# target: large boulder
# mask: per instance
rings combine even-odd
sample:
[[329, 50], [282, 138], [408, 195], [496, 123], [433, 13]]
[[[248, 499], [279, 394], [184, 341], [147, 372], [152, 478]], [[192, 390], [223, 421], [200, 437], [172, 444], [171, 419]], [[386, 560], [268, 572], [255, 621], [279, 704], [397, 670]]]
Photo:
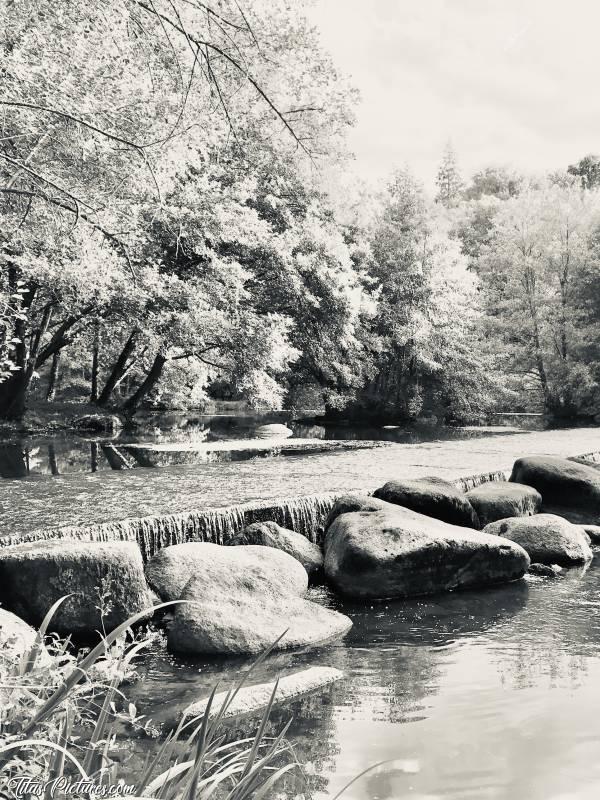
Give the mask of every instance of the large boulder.
[[401, 506], [421, 514], [455, 525], [479, 529], [480, 525], [477, 515], [465, 494], [452, 484], [440, 478], [434, 477], [427, 477], [423, 479], [391, 481], [375, 491], [373, 496], [387, 502]]
[[534, 487], [542, 495], [543, 511], [554, 512], [575, 522], [594, 524], [600, 523], [600, 471], [591, 466], [562, 458], [545, 456], [543, 457], [529, 457], [518, 459], [514, 464], [510, 480]]
[[290, 593], [301, 595], [305, 594], [308, 584], [308, 574], [298, 560], [278, 549], [254, 545], [236, 549], [205, 542], [190, 542], [171, 546], [159, 550], [146, 564], [146, 576], [149, 583], [163, 601], [178, 600], [191, 578], [200, 575], [206, 575], [214, 566], [216, 570], [231, 570], [236, 573], [243, 571], [249, 583], [266, 581]]
[[586, 534], [581, 528], [556, 515], [543, 513], [528, 517], [515, 517], [497, 521], [484, 527], [484, 533], [503, 537], [520, 545], [528, 554], [532, 562], [553, 565], [566, 566], [587, 563], [593, 556]]
[[506, 481], [489, 481], [467, 492], [466, 496], [476, 512], [482, 527], [497, 520], [509, 517], [526, 516], [538, 513], [541, 509], [542, 503], [542, 497], [536, 489], [530, 486]]
[[481, 587], [514, 580], [523, 576], [529, 565], [529, 558], [522, 548], [507, 540], [495, 539], [480, 532], [449, 524], [400, 507], [391, 510], [346, 513], [338, 517], [328, 529], [325, 542], [325, 572], [330, 581], [344, 594], [359, 597], [386, 598], [404, 598], [466, 588]]
[[319, 546], [311, 542], [303, 535], [294, 531], [283, 528], [273, 521], [251, 523], [226, 543], [230, 545], [239, 546], [257, 545], [279, 549], [293, 557], [303, 565], [310, 579], [314, 581], [321, 576], [323, 567], [323, 555]]
[[56, 540], [20, 544], [0, 549], [0, 598], [5, 606], [30, 623], [37, 627], [55, 602], [66, 595], [72, 595], [62, 603], [51, 620], [51, 629], [63, 634], [89, 635], [99, 631], [113, 629], [133, 615], [151, 607], [151, 598], [145, 578], [141, 553], [136, 543], [123, 541], [91, 542], [65, 538]]
[[285, 571], [278, 577], [270, 570], [259, 569], [261, 560], [277, 555], [303, 571], [306, 581], [306, 572], [296, 560], [279, 550], [261, 546], [229, 547], [205, 545], [213, 550], [210, 557], [197, 564], [197, 572], [189, 581], [181, 594], [182, 604], [177, 605], [168, 631], [168, 647], [175, 652], [193, 654], [257, 654], [262, 652], [284, 634], [277, 644], [276, 651], [317, 645], [343, 634], [352, 626], [351, 621], [343, 615], [300, 597], [292, 581], [287, 581]]

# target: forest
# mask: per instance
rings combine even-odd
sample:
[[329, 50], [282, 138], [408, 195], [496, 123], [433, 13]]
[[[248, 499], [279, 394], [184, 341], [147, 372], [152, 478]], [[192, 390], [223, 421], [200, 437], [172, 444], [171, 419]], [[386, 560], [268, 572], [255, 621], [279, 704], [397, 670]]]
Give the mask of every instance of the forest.
[[255, 408], [320, 408], [330, 415], [403, 422], [430, 416], [447, 423], [479, 422], [495, 411], [543, 412], [555, 418], [594, 417], [600, 390], [600, 287], [600, 157], [574, 153], [572, 165], [550, 165], [547, 174], [520, 174], [498, 160], [469, 177], [462, 174], [451, 144], [440, 155], [436, 194], [432, 197], [405, 166], [392, 165], [385, 186], [369, 185], [355, 177], [347, 138], [360, 97], [331, 61], [299, 4], [278, 0], [228, 0], [210, 5], [194, 0], [105, 0], [101, 4], [38, 0], [7, 1], [2, 30], [0, 146], [0, 418], [18, 420], [30, 405], [66, 401], [133, 414], [143, 408], [200, 408], [211, 399], [243, 400]]

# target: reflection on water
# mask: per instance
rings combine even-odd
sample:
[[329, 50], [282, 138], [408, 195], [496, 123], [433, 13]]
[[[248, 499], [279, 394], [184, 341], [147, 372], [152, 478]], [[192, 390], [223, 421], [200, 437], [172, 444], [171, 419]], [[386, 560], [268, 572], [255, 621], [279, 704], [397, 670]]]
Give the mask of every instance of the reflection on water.
[[[256, 682], [309, 665], [330, 665], [345, 671], [345, 679], [322, 693], [291, 704], [274, 715], [273, 730], [294, 716], [290, 734], [301, 762], [308, 765], [310, 791], [305, 797], [329, 798], [362, 769], [381, 761], [392, 761], [360, 779], [343, 797], [349, 800], [395, 800], [402, 797], [453, 800], [567, 800], [591, 800], [600, 796], [600, 761], [597, 756], [600, 727], [597, 684], [600, 679], [600, 563], [586, 571], [573, 572], [558, 580], [531, 579], [485, 592], [470, 592], [411, 602], [391, 602], [369, 605], [339, 601], [327, 596], [325, 600], [353, 618], [354, 626], [345, 640], [309, 653], [276, 655], [260, 670]], [[218, 676], [226, 681], [238, 675], [241, 662], [195, 662], [169, 657], [158, 647], [143, 672], [143, 681], [132, 688], [132, 696], [146, 714], [158, 708], [157, 718], [171, 718], [191, 701], [205, 695]], [[304, 787], [289, 781], [283, 797], [294, 798]]]
[[[49, 437], [34, 436], [15, 441], [0, 442], [0, 477], [11, 479], [35, 476], [54, 476], [72, 473], [93, 473], [106, 470], [122, 471], [137, 468], [242, 461], [270, 455], [269, 445], [263, 440], [251, 447], [260, 427], [271, 422], [285, 423], [294, 433], [290, 438], [274, 438], [269, 440], [275, 450], [283, 443], [296, 440], [368, 442], [375, 441], [409, 444], [467, 439], [488, 435], [509, 435], [517, 429], [505, 427], [446, 428], [427, 425], [416, 425], [409, 428], [347, 425], [325, 426], [292, 421], [289, 412], [236, 415], [193, 415], [178, 413], [148, 415], [139, 419], [135, 428], [126, 430], [111, 439], [96, 439], [71, 432], [61, 432]], [[233, 443], [229, 449], [226, 442]]]

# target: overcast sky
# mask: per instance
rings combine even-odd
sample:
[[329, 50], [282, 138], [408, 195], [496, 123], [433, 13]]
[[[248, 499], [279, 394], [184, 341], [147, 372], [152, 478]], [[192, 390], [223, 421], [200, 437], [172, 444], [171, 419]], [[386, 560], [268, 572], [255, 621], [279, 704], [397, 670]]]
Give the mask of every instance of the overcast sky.
[[445, 142], [451, 138], [465, 177], [485, 164], [511, 164], [531, 171], [564, 167], [590, 152], [600, 152], [600, 4], [594, 0], [317, 0], [309, 13], [340, 70], [351, 76], [363, 99], [358, 110], [358, 123], [350, 141], [357, 158], [356, 170], [365, 178], [382, 178], [394, 167], [407, 163], [431, 187]]

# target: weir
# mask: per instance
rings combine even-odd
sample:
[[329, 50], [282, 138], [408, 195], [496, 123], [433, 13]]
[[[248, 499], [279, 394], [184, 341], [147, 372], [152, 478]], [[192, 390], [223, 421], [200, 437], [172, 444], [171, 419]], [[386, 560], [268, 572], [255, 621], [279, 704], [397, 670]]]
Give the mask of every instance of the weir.
[[[273, 521], [286, 528], [299, 532], [315, 543], [321, 542], [325, 520], [338, 496], [355, 492], [372, 494], [359, 489], [340, 492], [330, 492], [286, 498], [254, 501], [229, 506], [208, 508], [177, 514], [132, 518], [85, 526], [68, 526], [34, 530], [25, 534], [9, 534], [0, 537], [0, 546], [8, 546], [21, 543], [69, 537], [82, 540], [97, 541], [128, 540], [138, 542], [145, 561], [163, 547], [191, 541], [202, 541], [224, 544], [247, 525], [259, 521]], [[498, 470], [459, 478], [451, 482], [462, 491], [468, 491], [486, 482], [508, 480], [511, 471]], [[600, 463], [600, 451], [594, 451], [576, 457], [595, 463]]]

